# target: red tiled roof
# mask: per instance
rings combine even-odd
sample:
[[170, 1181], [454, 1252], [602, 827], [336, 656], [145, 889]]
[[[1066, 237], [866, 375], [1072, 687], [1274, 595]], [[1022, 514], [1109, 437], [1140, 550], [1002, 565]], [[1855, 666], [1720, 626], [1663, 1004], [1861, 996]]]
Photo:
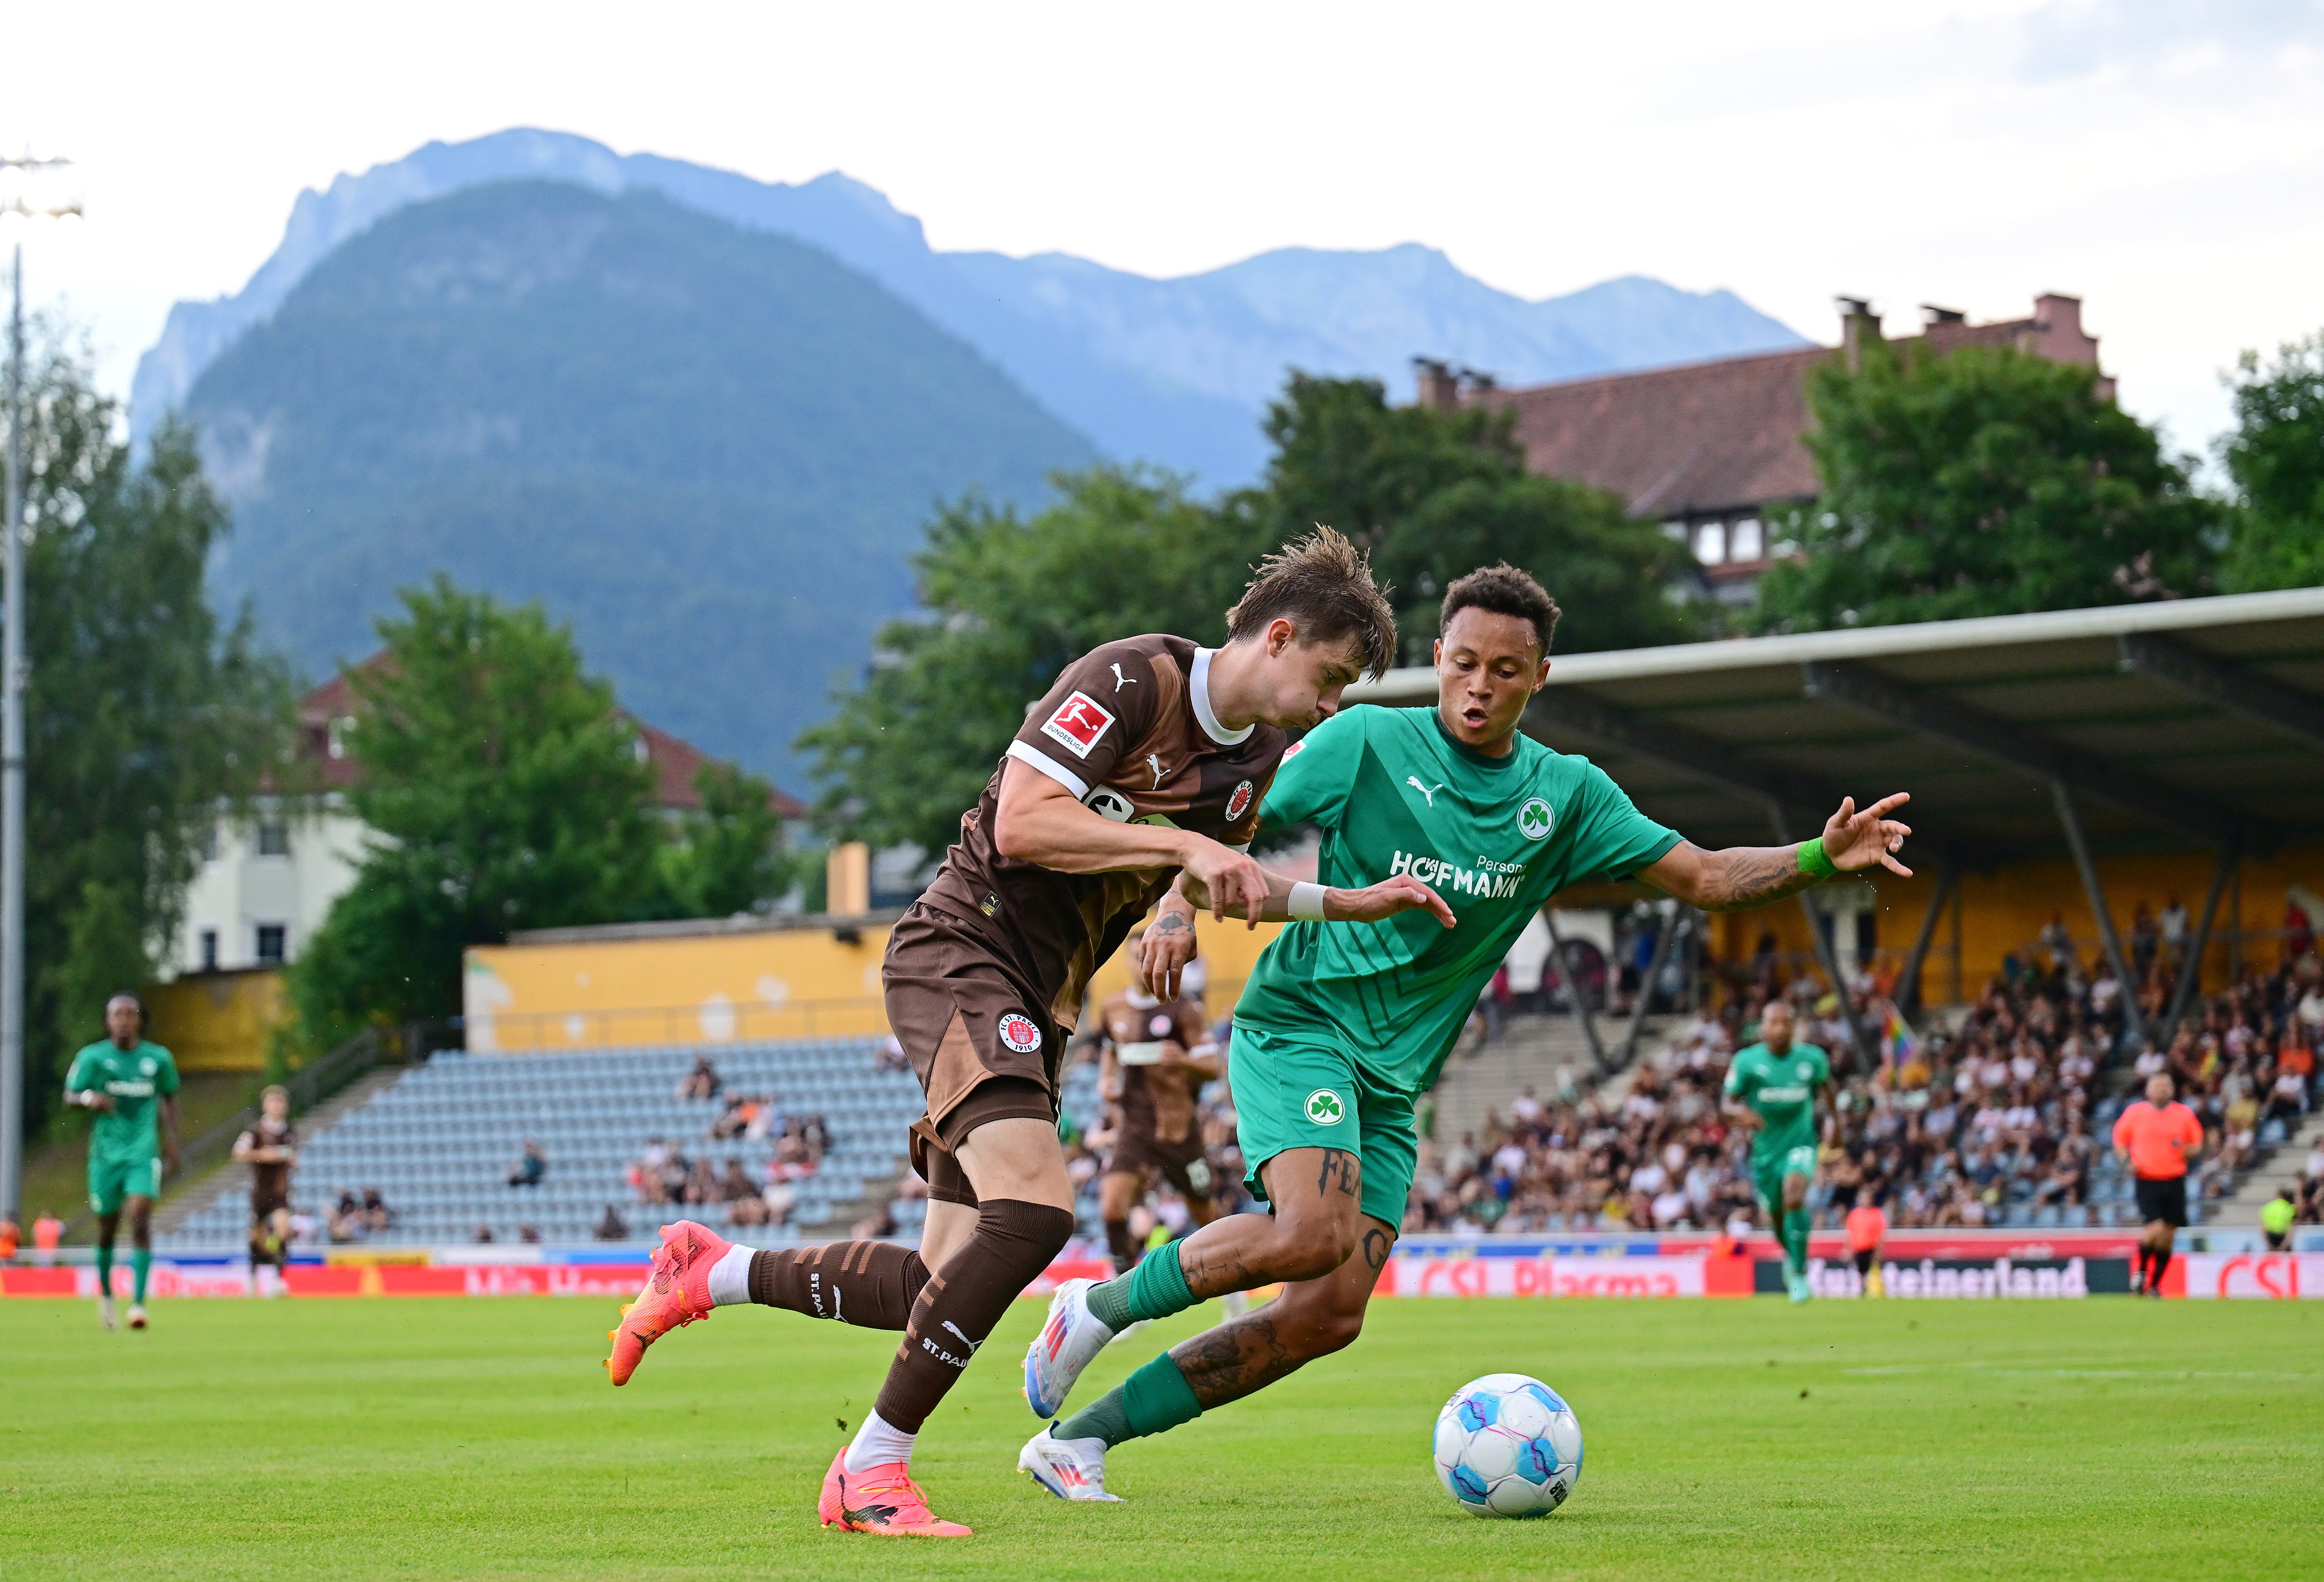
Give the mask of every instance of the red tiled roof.
[[[301, 701], [299, 712], [303, 752], [316, 763], [325, 788], [336, 790], [354, 785], [359, 777], [358, 764], [351, 755], [333, 755], [331, 735], [336, 722], [354, 716], [356, 701], [344, 674], [338, 674], [314, 689]], [[683, 739], [630, 716], [636, 726], [648, 759], [655, 772], [654, 805], [665, 810], [694, 810], [702, 805], [694, 782], [700, 767], [714, 760]], [[776, 788], [770, 794], [770, 805], [779, 817], [786, 820], [805, 818], [807, 809], [796, 799]], [[383, 652], [364, 661], [364, 668], [383, 662]]]
[[[1515, 389], [1480, 389], [1462, 399], [1511, 408], [1529, 471], [1571, 478], [1619, 494], [1635, 515], [1673, 518], [1813, 497], [1820, 490], [1812, 459], [1802, 439], [1812, 425], [1803, 383], [1811, 368], [1834, 349], [1812, 347]], [[1923, 338], [1940, 353], [1970, 344], [2007, 345], [2056, 360], [2096, 365], [2098, 343], [2081, 329], [2077, 299], [2044, 295], [2033, 318], [1980, 325], [1944, 322], [1930, 325]]]

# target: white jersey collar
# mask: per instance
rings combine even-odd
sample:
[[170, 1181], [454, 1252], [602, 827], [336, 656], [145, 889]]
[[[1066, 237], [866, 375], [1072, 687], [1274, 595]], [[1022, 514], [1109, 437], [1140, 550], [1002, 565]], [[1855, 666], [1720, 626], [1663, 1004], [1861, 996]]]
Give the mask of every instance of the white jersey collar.
[[1198, 722], [1204, 732], [1215, 744], [1223, 746], [1239, 745], [1250, 738], [1256, 726], [1247, 726], [1239, 731], [1229, 731], [1220, 721], [1213, 708], [1209, 687], [1210, 664], [1215, 650], [1197, 646], [1194, 651], [1189, 693], [1190, 701]]

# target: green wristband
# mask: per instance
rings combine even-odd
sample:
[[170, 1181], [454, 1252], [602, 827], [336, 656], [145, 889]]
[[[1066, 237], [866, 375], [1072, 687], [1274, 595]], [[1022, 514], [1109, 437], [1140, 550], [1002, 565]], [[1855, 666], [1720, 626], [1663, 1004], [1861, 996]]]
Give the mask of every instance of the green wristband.
[[1800, 843], [1797, 848], [1797, 860], [1800, 870], [1821, 881], [1833, 877], [1839, 871], [1827, 854], [1821, 836]]

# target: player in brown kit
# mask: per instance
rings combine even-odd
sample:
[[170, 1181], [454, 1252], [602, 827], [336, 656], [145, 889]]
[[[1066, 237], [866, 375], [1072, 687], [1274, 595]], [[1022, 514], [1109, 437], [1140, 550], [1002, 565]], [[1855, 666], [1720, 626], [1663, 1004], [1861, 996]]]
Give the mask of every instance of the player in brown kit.
[[625, 1312], [607, 1365], [613, 1383], [624, 1383], [652, 1341], [720, 1305], [752, 1301], [904, 1334], [873, 1410], [827, 1471], [818, 1510], [824, 1524], [889, 1535], [967, 1536], [967, 1527], [936, 1519], [908, 1470], [914, 1438], [1008, 1307], [1063, 1247], [1074, 1228], [1073, 1191], [1056, 1133], [1059, 1064], [1090, 976], [1183, 870], [1212, 902], [1214, 917], [1375, 920], [1424, 906], [1451, 927], [1451, 909], [1407, 874], [1358, 891], [1302, 886], [1263, 870], [1245, 850], [1290, 730], [1334, 714], [1347, 685], [1395, 656], [1394, 619], [1361, 555], [1339, 534], [1322, 529], [1266, 560], [1228, 618], [1228, 642], [1214, 651], [1175, 636], [1144, 635], [1103, 644], [1070, 666], [1025, 719], [929, 888], [890, 931], [883, 972], [888, 1017], [927, 1093], [927, 1115], [911, 1128], [911, 1161], [929, 1185], [930, 1212], [919, 1253], [873, 1241], [757, 1253], [688, 1221], [665, 1227], [650, 1280]]
[[261, 1115], [239, 1134], [233, 1148], [233, 1159], [252, 1165], [249, 1250], [253, 1295], [269, 1294], [259, 1272], [263, 1267], [273, 1270], [275, 1288], [281, 1289], [290, 1228], [290, 1178], [296, 1158], [296, 1135], [289, 1119], [289, 1097], [286, 1088], [275, 1084], [263, 1090]]
[[[1118, 1108], [1119, 1120], [1101, 1184], [1101, 1213], [1117, 1273], [1127, 1273], [1139, 1259], [1128, 1226], [1130, 1214], [1153, 1175], [1167, 1180], [1182, 1195], [1196, 1225], [1209, 1224], [1221, 1211], [1195, 1111], [1202, 1087], [1225, 1075], [1224, 1058], [1211, 1039], [1206, 1013], [1199, 1002], [1185, 997], [1167, 1002], [1147, 995], [1134, 984], [1103, 1002], [1098, 1016], [1102, 1040], [1101, 1093]], [[1130, 958], [1139, 959], [1142, 925], [1128, 936]]]

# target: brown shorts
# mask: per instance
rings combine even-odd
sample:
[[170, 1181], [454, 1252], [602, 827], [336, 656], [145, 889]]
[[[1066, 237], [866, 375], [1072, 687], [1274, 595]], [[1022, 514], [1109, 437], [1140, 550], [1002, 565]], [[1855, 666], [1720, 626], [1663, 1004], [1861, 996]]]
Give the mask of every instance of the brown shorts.
[[1210, 1166], [1198, 1132], [1179, 1143], [1166, 1143], [1149, 1134], [1124, 1127], [1120, 1133], [1105, 1165], [1106, 1173], [1146, 1174], [1149, 1170], [1158, 1173], [1183, 1195], [1190, 1198], [1209, 1198], [1220, 1186], [1216, 1172]]
[[254, 1193], [251, 1198], [251, 1215], [254, 1225], [263, 1222], [277, 1210], [288, 1210], [290, 1206], [289, 1198], [285, 1195]]
[[890, 933], [883, 970], [886, 1007], [892, 1032], [902, 1046], [927, 1096], [927, 1114], [911, 1128], [910, 1155], [913, 1168], [928, 1185], [930, 1199], [974, 1206], [978, 1200], [954, 1153], [963, 1139], [978, 1125], [1003, 1118], [1036, 1118], [1055, 1124], [1058, 1112], [1058, 1069], [1065, 1047], [1044, 999], [1034, 992], [984, 942], [942, 911], [915, 902]]

